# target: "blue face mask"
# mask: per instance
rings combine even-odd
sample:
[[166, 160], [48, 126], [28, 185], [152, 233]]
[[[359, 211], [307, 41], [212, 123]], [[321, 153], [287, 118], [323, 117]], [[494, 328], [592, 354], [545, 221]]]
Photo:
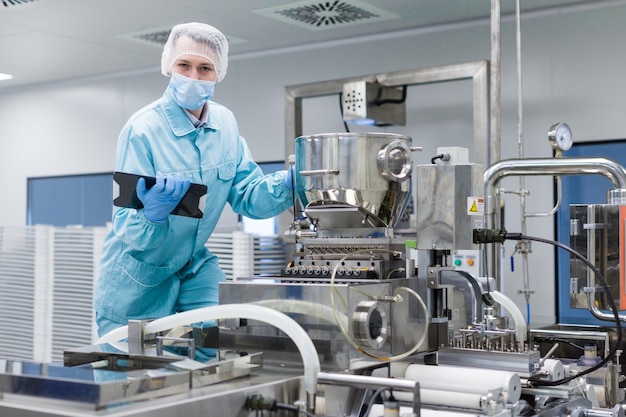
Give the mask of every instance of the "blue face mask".
[[211, 81], [197, 80], [189, 78], [174, 72], [173, 71], [168, 87], [175, 102], [180, 106], [186, 109], [195, 110], [203, 106], [214, 94], [215, 81]]

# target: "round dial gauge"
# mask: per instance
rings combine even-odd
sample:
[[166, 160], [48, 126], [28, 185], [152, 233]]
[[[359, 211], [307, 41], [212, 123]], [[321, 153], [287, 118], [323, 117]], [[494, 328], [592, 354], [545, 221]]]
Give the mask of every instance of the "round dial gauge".
[[567, 151], [572, 147], [573, 143], [573, 139], [571, 130], [567, 124], [563, 123], [557, 123], [550, 127], [548, 134], [549, 141], [552, 147], [556, 150]]

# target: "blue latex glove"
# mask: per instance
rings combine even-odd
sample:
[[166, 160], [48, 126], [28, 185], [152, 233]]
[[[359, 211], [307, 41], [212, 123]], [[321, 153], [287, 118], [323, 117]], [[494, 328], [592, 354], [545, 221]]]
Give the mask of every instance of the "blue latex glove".
[[291, 191], [293, 191], [295, 184], [294, 172], [295, 168], [292, 164], [287, 171], [283, 181], [287, 188]]
[[190, 180], [184, 180], [180, 174], [166, 177], [157, 172], [156, 179], [156, 184], [149, 189], [146, 188], [145, 178], [140, 178], [137, 182], [136, 191], [138, 197], [144, 206], [144, 214], [150, 221], [161, 223], [165, 221], [170, 213], [175, 209], [190, 187]]

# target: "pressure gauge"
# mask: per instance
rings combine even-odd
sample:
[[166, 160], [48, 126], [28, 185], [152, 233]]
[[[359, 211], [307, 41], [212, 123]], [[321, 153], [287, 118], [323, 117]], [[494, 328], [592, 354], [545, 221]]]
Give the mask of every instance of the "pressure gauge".
[[548, 134], [548, 138], [551, 146], [557, 151], [567, 151], [572, 147], [573, 143], [573, 139], [571, 130], [567, 124], [559, 122], [550, 127]]

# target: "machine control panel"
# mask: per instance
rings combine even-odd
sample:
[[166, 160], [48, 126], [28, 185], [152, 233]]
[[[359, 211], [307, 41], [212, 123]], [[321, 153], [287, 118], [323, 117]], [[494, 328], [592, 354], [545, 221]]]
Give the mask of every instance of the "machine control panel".
[[455, 269], [458, 270], [464, 271], [476, 277], [480, 276], [480, 250], [456, 250], [453, 254], [453, 258], [452, 263]]

